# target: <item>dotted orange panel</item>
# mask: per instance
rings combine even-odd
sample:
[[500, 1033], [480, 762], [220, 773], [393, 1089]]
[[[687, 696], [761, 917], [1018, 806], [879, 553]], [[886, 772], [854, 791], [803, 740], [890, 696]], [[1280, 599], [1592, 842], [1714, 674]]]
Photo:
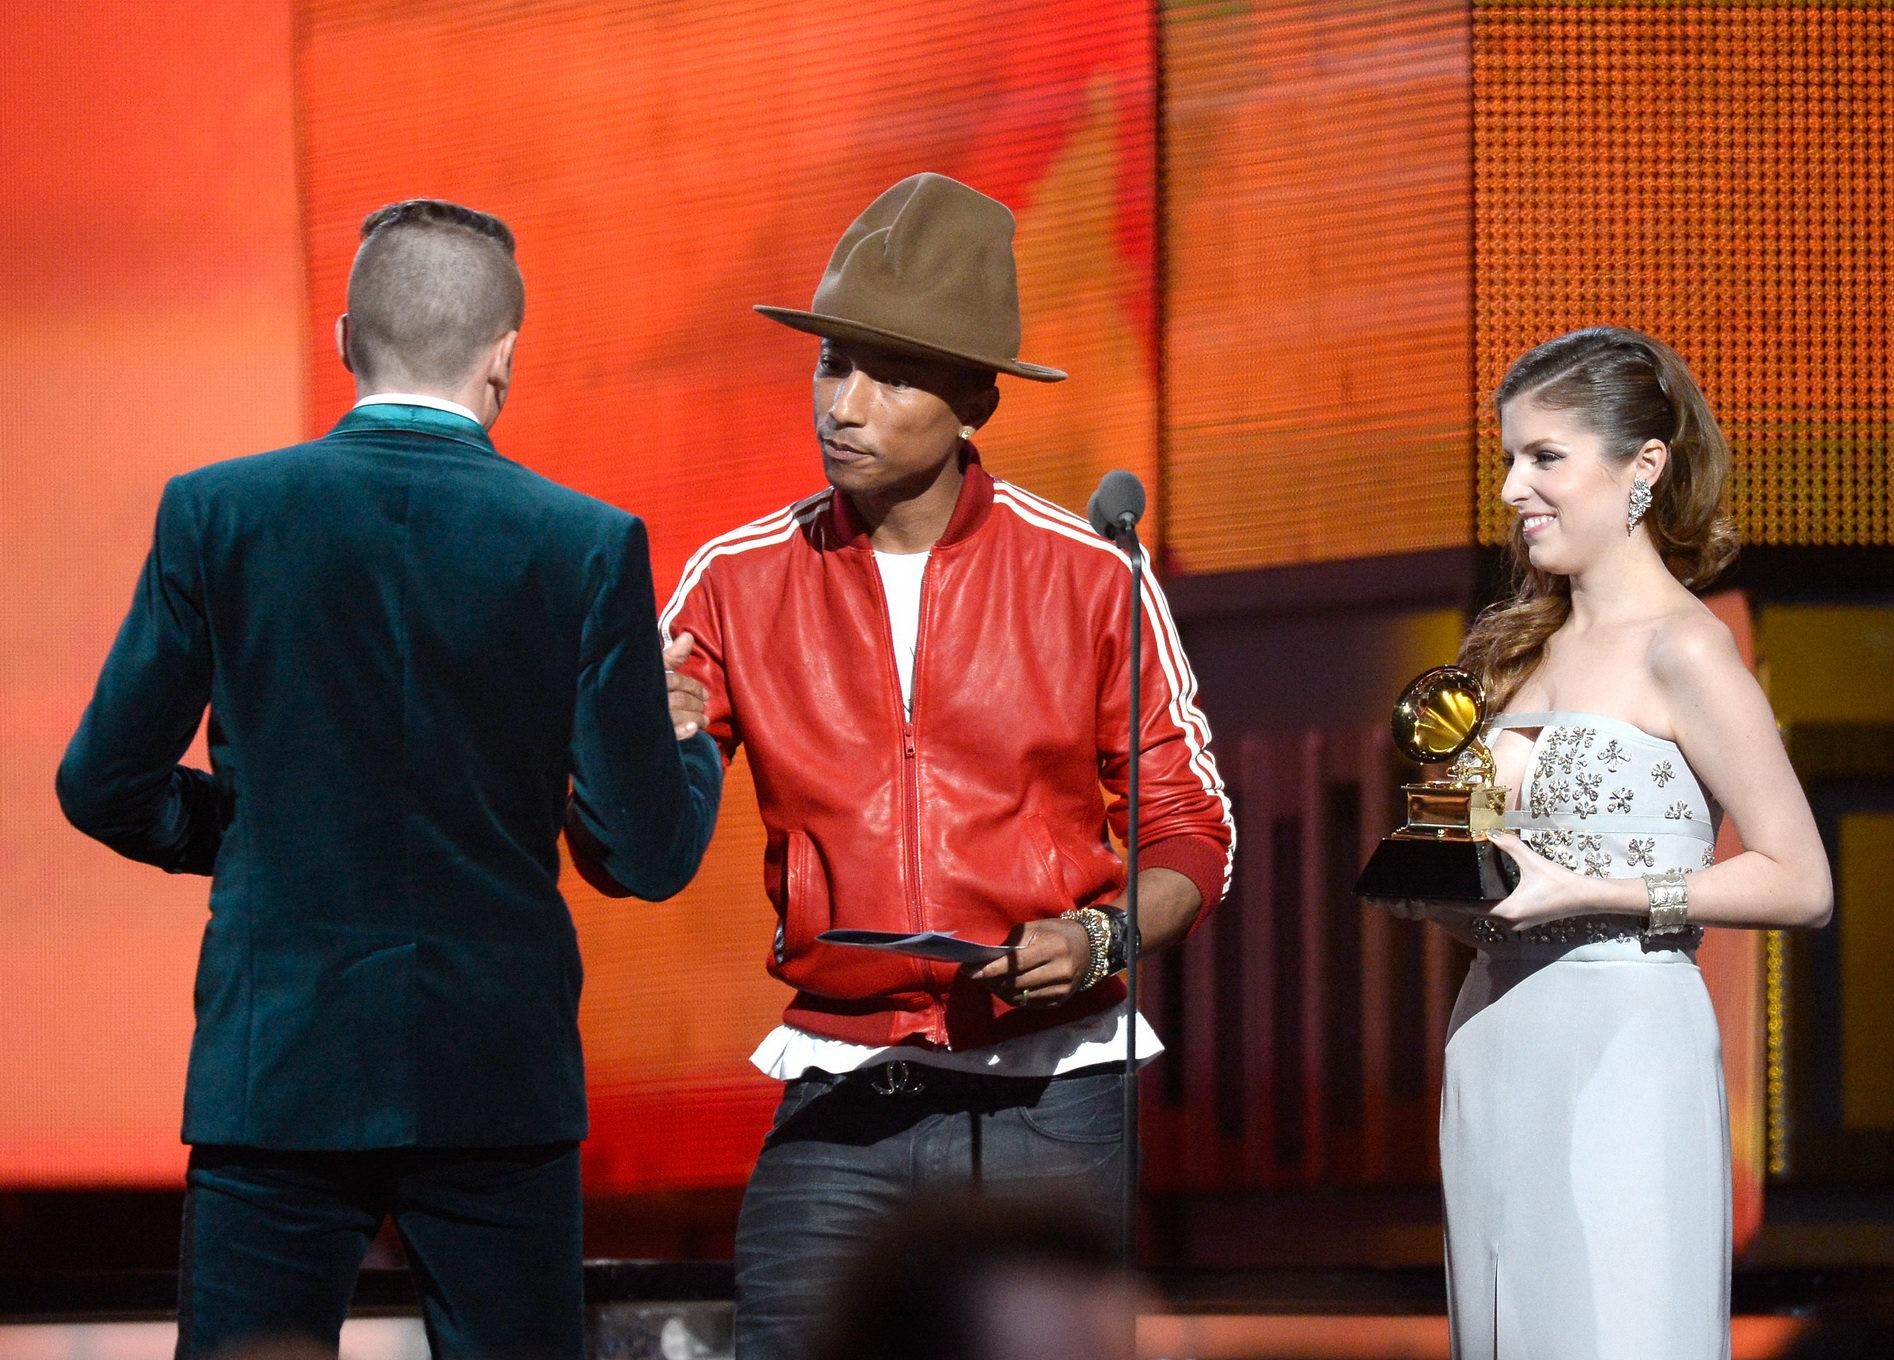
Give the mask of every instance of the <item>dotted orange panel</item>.
[[1188, 572], [1224, 571], [1468, 544], [1471, 540], [1468, 31], [1463, 5], [1433, 0], [1372, 5], [1167, 6], [1164, 36], [1167, 193], [1168, 529], [1173, 565]]
[[[1025, 357], [1069, 369], [1073, 379], [1054, 388], [1002, 378], [1003, 405], [979, 442], [993, 470], [1076, 507], [1109, 467], [1154, 473], [1151, 328], [1152, 37], [1148, 12], [1110, 0], [824, 7], [785, 3], [722, 5], [307, 0], [299, 61], [314, 410], [324, 425], [343, 411], [352, 389], [333, 356], [331, 334], [361, 216], [382, 201], [423, 194], [451, 197], [501, 214], [516, 230], [529, 299], [513, 398], [494, 435], [508, 456], [647, 517], [662, 594], [699, 542], [821, 487], [808, 390], [816, 342], [752, 315], [751, 303], [807, 304], [837, 236], [879, 190], [923, 168], [953, 174], [1017, 210]], [[594, 1121], [586, 1174], [593, 1191], [742, 1182], [778, 1091], [746, 1064], [788, 997], [763, 971], [774, 922], [760, 886], [762, 837], [747, 776], [738, 764], [710, 859], [693, 887], [664, 905], [600, 901], [567, 877], [588, 971], [583, 1017]]]
[[[1482, 3], [1474, 7], [1479, 392], [1490, 393], [1513, 358], [1549, 336], [1598, 321], [1630, 324], [1671, 342], [1692, 365], [1735, 448], [1730, 504], [1746, 542], [1803, 545], [1889, 544], [1889, 396], [1890, 132], [1894, 115], [1894, 8], [1871, 0], [1854, 4], [1610, 5]], [[1500, 504], [1496, 419], [1482, 404], [1478, 508], [1481, 542], [1502, 542], [1512, 519]]]

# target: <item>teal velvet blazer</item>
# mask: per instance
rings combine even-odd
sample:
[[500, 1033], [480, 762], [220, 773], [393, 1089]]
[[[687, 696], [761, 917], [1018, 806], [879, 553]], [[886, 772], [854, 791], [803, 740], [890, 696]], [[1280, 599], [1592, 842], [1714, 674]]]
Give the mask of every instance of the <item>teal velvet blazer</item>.
[[[125, 855], [173, 872], [211, 875], [210, 912], [199, 963], [183, 1129], [185, 1141], [299, 1150], [524, 1145], [583, 1138], [587, 1124], [577, 1012], [582, 973], [572, 920], [558, 889], [558, 836], [568, 807], [616, 882], [650, 900], [681, 890], [699, 866], [721, 797], [722, 761], [707, 736], [676, 742], [669, 719], [646, 535], [641, 521], [501, 458], [477, 423], [426, 407], [359, 408], [318, 441], [209, 466], [169, 482], [134, 600], [58, 773], [58, 796], [72, 824]], [[179, 765], [208, 704], [210, 771]]]

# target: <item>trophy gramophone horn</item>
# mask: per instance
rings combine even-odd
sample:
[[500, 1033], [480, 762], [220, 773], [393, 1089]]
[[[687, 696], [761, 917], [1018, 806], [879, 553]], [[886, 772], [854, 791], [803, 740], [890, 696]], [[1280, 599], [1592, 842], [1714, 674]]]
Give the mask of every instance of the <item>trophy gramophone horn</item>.
[[1357, 896], [1488, 903], [1505, 897], [1517, 880], [1512, 863], [1486, 842], [1487, 833], [1502, 828], [1509, 790], [1496, 786], [1494, 760], [1478, 735], [1486, 716], [1487, 698], [1478, 677], [1458, 666], [1438, 666], [1423, 673], [1405, 687], [1392, 713], [1391, 730], [1395, 745], [1405, 757], [1421, 765], [1449, 764], [1448, 778], [1405, 784], [1406, 823], [1383, 839], [1356, 882]]
[[1391, 729], [1396, 747], [1411, 761], [1424, 765], [1452, 763], [1448, 781], [1457, 787], [1470, 788], [1493, 784], [1495, 768], [1489, 751], [1478, 737], [1487, 705], [1483, 686], [1476, 676], [1459, 666], [1435, 666], [1408, 684], [1392, 712]]

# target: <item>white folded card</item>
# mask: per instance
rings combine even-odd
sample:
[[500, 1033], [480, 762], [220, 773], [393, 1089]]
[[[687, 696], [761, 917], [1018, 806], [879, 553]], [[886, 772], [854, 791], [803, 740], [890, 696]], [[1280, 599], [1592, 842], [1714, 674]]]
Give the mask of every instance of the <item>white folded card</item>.
[[960, 939], [954, 931], [910, 933], [853, 929], [831, 929], [816, 936], [819, 942], [882, 950], [953, 963], [985, 962], [1004, 957], [1018, 949], [1017, 945], [989, 945]]

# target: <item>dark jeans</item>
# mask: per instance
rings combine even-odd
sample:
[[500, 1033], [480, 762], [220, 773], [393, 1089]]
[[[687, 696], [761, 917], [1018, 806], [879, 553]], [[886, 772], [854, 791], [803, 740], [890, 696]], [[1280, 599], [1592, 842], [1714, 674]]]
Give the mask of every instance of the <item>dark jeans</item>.
[[575, 1143], [524, 1148], [301, 1153], [200, 1145], [192, 1150], [185, 1197], [180, 1278], [178, 1360], [209, 1356], [247, 1339], [303, 1337], [334, 1351], [361, 1263], [384, 1219], [392, 1215], [412, 1271], [433, 1356], [509, 1360], [580, 1360], [583, 1354], [583, 1289], [579, 1154]]
[[881, 1094], [874, 1087], [882, 1068], [845, 1077], [814, 1073], [789, 1083], [743, 1199], [736, 1248], [736, 1360], [799, 1360], [806, 1355], [837, 1279], [877, 1222], [915, 1195], [976, 1193], [1051, 1198], [1113, 1226], [1119, 1222], [1123, 1085], [1116, 1071], [1098, 1069], [1050, 1079], [985, 1078], [907, 1064], [923, 1088], [919, 1093]]

